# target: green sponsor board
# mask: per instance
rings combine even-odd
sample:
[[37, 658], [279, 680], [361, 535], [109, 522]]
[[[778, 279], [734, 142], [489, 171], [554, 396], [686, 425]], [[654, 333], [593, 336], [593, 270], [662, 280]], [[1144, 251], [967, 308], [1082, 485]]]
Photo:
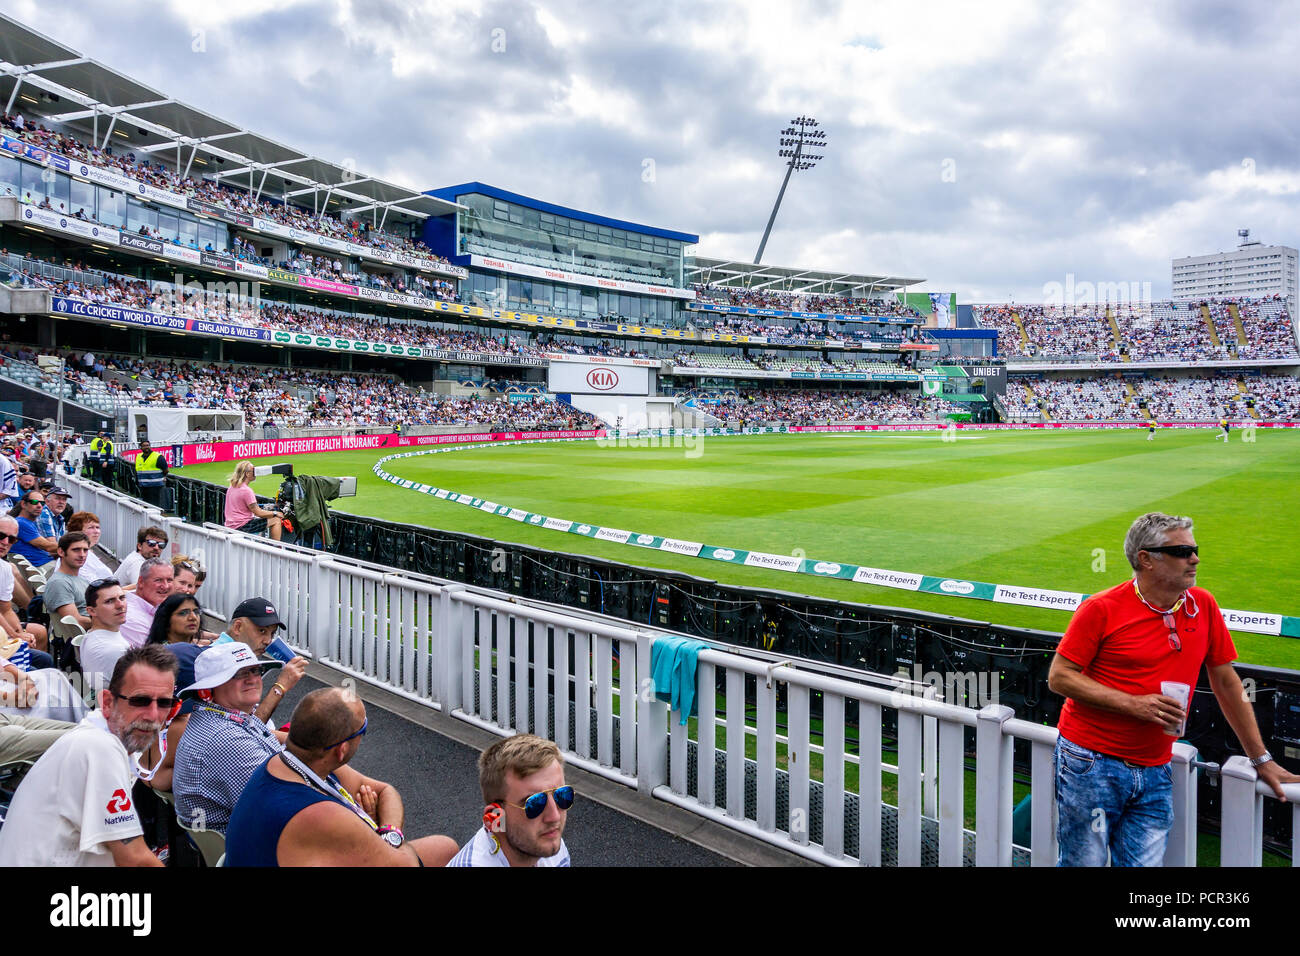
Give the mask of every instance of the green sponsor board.
[[353, 351], [365, 352], [370, 349], [369, 343], [362, 341], [353, 342]]
[[333, 340], [328, 337], [318, 336], [314, 343], [318, 346], [328, 348], [332, 346]]
[[383, 343], [374, 343], [371, 348], [374, 353], [388, 353], [388, 346]]
[[294, 335], [294, 343], [301, 345], [309, 345], [314, 344], [311, 335], [300, 334]]
[[291, 341], [291, 337], [290, 333], [277, 331], [273, 333], [273, 340], [277, 342], [288, 343]]
[[334, 341], [334, 347], [345, 350], [350, 350], [352, 346], [352, 341], [347, 339], [337, 338]]
[[421, 348], [407, 345], [406, 348], [406, 355], [416, 357], [422, 356], [423, 352]]
[[932, 593], [972, 598], [989, 601], [993, 601], [996, 589], [995, 585], [981, 582], [974, 582], [961, 579], [943, 578], [928, 576], [923, 576], [919, 590]]

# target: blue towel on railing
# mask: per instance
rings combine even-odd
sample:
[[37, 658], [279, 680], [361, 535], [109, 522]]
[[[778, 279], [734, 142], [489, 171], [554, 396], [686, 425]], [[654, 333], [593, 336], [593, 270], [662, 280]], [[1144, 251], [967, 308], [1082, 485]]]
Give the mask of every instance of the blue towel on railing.
[[686, 725], [689, 717], [697, 715], [695, 696], [696, 684], [696, 670], [699, 652], [709, 647], [702, 642], [680, 637], [662, 637], [654, 639], [651, 656], [651, 669], [657, 699], [670, 703], [672, 709], [681, 711], [680, 725]]

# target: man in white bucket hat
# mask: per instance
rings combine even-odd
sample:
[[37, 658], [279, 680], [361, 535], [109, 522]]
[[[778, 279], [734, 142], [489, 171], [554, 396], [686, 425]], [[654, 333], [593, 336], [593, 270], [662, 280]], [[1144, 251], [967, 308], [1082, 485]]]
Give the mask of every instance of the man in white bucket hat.
[[177, 747], [173, 783], [177, 817], [186, 827], [224, 832], [229, 816], [253, 773], [270, 757], [284, 749], [285, 733], [268, 728], [253, 712], [262, 698], [262, 678], [268, 671], [282, 667], [279, 661], [260, 661], [249, 646], [235, 641], [211, 645], [194, 659], [195, 681], [180, 692], [182, 699], [195, 698], [196, 705]]

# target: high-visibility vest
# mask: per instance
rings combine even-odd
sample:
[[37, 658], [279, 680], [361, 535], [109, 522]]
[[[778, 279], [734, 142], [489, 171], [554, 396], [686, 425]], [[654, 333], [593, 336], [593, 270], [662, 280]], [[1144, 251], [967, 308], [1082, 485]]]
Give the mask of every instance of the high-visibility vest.
[[163, 473], [160, 466], [164, 459], [159, 452], [153, 451], [149, 455], [137, 454], [135, 461], [135, 469], [138, 482], [141, 487], [160, 487], [165, 485]]
[[97, 463], [103, 460], [111, 459], [113, 454], [113, 446], [111, 441], [97, 437], [90, 442], [90, 450], [88, 456], [92, 462]]

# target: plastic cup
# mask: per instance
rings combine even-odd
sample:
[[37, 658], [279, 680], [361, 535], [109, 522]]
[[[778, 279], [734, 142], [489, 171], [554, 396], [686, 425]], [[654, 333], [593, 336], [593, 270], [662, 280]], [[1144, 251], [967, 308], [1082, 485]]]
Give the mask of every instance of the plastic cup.
[[270, 643], [266, 648], [264, 652], [265, 656], [282, 662], [287, 663], [295, 657], [299, 656], [284, 640], [277, 636]]
[[1161, 694], [1177, 700], [1183, 712], [1183, 717], [1176, 730], [1165, 730], [1166, 734], [1177, 737], [1182, 736], [1185, 730], [1188, 704], [1190, 697], [1191, 687], [1185, 683], [1164, 680], [1161, 684]]

